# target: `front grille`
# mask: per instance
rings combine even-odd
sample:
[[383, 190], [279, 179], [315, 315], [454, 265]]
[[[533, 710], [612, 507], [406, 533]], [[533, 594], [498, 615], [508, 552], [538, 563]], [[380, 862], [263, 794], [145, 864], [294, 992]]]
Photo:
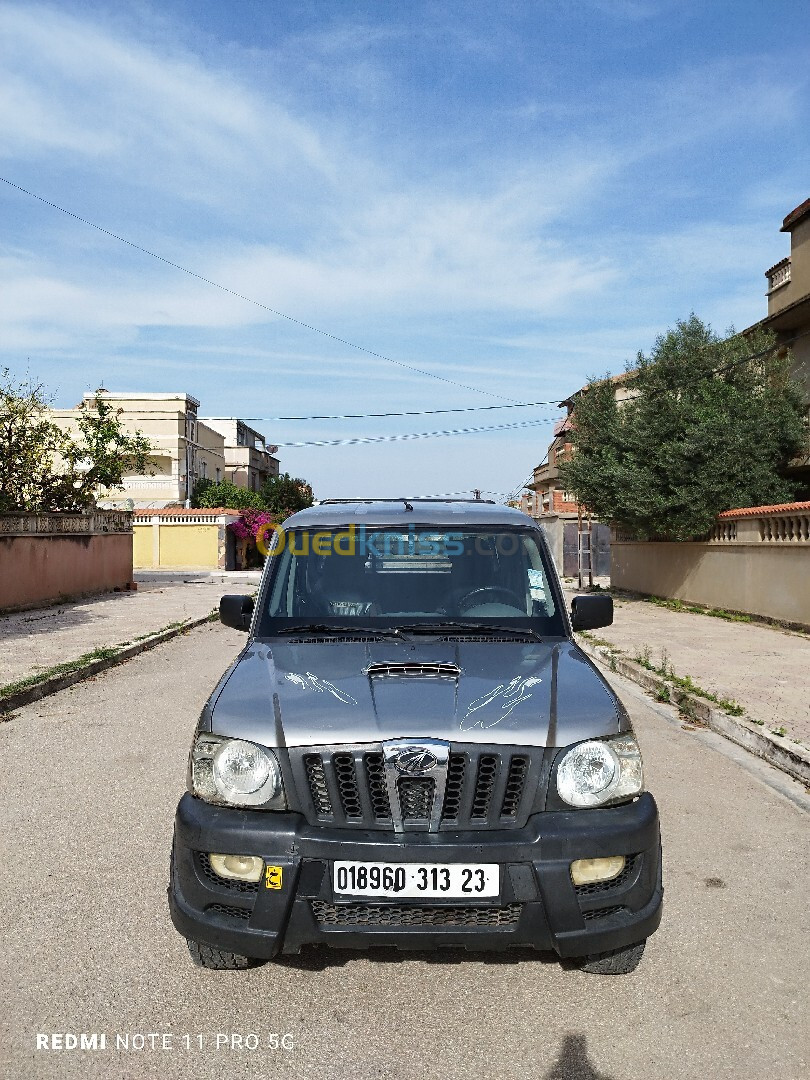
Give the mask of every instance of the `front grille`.
[[498, 770], [498, 758], [493, 755], [482, 755], [479, 759], [471, 817], [475, 819], [488, 818], [489, 809]]
[[223, 878], [216, 874], [211, 865], [208, 853], [198, 851], [197, 855], [200, 870], [206, 879], [220, 888], [244, 894], [255, 894], [258, 890], [258, 883]]
[[360, 818], [362, 813], [357, 780], [355, 773], [354, 760], [350, 753], [334, 755], [333, 762], [340, 792], [340, 800], [343, 811], [347, 818]]
[[429, 821], [433, 804], [435, 789], [435, 783], [433, 779], [427, 778], [399, 778], [398, 783], [398, 790], [403, 821]]
[[314, 918], [323, 927], [350, 926], [375, 926], [395, 928], [413, 926], [499, 927], [516, 925], [519, 921], [522, 906], [518, 903], [496, 908], [465, 906], [414, 906], [354, 903], [343, 905], [334, 905], [314, 899], [311, 903]]
[[317, 755], [307, 755], [304, 759], [311, 795], [319, 816], [326, 816], [332, 814], [332, 808], [321, 758]]
[[[524, 825], [535, 801], [543, 765], [544, 748], [511, 748], [451, 744], [447, 762], [424, 776], [387, 775], [385, 758], [381, 745], [359, 746], [289, 748], [290, 762], [304, 811], [311, 824], [326, 823], [339, 827], [393, 830], [400, 827], [414, 829], [477, 830], [518, 828]], [[441, 797], [441, 810], [433, 803]]]
[[219, 904], [215, 904], [206, 906], [205, 911], [218, 914], [226, 918], [242, 921], [250, 919], [252, 912], [247, 909], [238, 908]]

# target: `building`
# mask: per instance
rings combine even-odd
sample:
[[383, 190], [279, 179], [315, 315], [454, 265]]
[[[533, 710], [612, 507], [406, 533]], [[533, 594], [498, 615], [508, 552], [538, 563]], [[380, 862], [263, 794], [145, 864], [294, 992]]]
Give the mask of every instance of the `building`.
[[563, 488], [559, 474], [559, 465], [571, 455], [572, 447], [570, 440], [571, 420], [573, 408], [572, 401], [575, 396], [560, 404], [568, 408], [568, 415], [556, 423], [553, 430], [553, 438], [547, 452], [545, 461], [534, 468], [532, 482], [527, 485], [527, 493], [532, 492], [530, 499], [535, 512], [531, 515], [538, 517], [544, 514], [568, 514], [577, 515], [579, 507], [574, 495]]
[[[794, 360], [793, 372], [795, 380], [803, 387], [810, 420], [810, 199], [807, 199], [785, 217], [780, 231], [790, 233], [790, 254], [766, 270], [768, 314], [756, 327], [764, 327], [775, 332], [778, 341], [790, 345]], [[793, 463], [791, 473], [810, 489], [810, 453]]]
[[[544, 514], [557, 514], [577, 516], [581, 509], [573, 493], [566, 490], [560, 481], [559, 465], [570, 457], [573, 451], [570, 435], [574, 422], [574, 416], [577, 400], [589, 390], [586, 385], [560, 403], [558, 407], [567, 409], [567, 415], [556, 423], [553, 430], [553, 437], [544, 461], [535, 467], [532, 482], [527, 485], [526, 499], [537, 512], [532, 512], [532, 516], [538, 517]], [[616, 400], [620, 402], [633, 396], [633, 392], [627, 382], [633, 377], [630, 371], [611, 377]]]
[[[116, 406], [124, 430], [133, 433], [140, 431], [149, 439], [154, 449], [149, 475], [129, 475], [124, 478], [123, 489], [100, 494], [100, 504], [111, 507], [150, 508], [184, 505], [191, 499], [196, 481], [207, 478], [218, 482], [225, 478], [225, 439], [221, 433], [198, 419], [199, 401], [186, 393], [113, 393], [103, 389], [94, 393], [84, 393], [84, 401], [93, 401], [97, 395]], [[69, 431], [77, 431], [78, 409], [52, 410], [52, 420]]]
[[241, 420], [203, 417], [200, 421], [224, 437], [224, 453], [225, 457], [224, 478], [239, 487], [258, 492], [268, 479], [279, 475], [279, 460], [273, 456], [278, 447], [268, 446], [264, 436]]

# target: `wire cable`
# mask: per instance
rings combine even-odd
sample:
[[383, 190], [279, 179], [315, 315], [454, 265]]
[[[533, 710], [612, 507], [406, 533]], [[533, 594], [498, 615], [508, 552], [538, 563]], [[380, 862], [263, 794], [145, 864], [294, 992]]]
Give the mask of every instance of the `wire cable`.
[[301, 441], [275, 444], [279, 449], [286, 448], [344, 446], [379, 443], [407, 441], [430, 438], [472, 434], [495, 431], [513, 430], [530, 428], [551, 423], [549, 419], [523, 421], [507, 424], [427, 432], [392, 435], [348, 438], [344, 439]]
[[113, 232], [19, 185], [0, 175], [0, 181], [12, 188], [96, 230], [101, 233], [223, 292], [260, 308], [280, 318], [346, 346], [415, 373], [467, 390], [508, 401], [513, 400], [505, 396], [453, 380], [400, 361], [350, 341], [289, 315], [208, 278]]

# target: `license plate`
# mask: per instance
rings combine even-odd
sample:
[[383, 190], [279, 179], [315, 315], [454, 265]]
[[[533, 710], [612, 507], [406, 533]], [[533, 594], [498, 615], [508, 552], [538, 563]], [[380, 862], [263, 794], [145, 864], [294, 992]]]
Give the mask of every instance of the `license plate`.
[[500, 890], [499, 864], [439, 864], [336, 861], [333, 865], [333, 890], [336, 897], [349, 896], [404, 898], [436, 897], [472, 899], [498, 897]]

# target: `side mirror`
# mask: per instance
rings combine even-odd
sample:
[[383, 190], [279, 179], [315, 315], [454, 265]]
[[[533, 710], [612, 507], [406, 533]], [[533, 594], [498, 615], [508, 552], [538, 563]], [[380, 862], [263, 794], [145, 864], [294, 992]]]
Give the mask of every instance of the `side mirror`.
[[229, 594], [221, 597], [219, 608], [219, 615], [221, 623], [232, 628], [244, 631], [248, 631], [254, 607], [254, 601], [253, 596]]
[[571, 618], [572, 626], [575, 631], [596, 629], [611, 625], [613, 621], [613, 599], [610, 595], [592, 594], [574, 596], [571, 605]]

